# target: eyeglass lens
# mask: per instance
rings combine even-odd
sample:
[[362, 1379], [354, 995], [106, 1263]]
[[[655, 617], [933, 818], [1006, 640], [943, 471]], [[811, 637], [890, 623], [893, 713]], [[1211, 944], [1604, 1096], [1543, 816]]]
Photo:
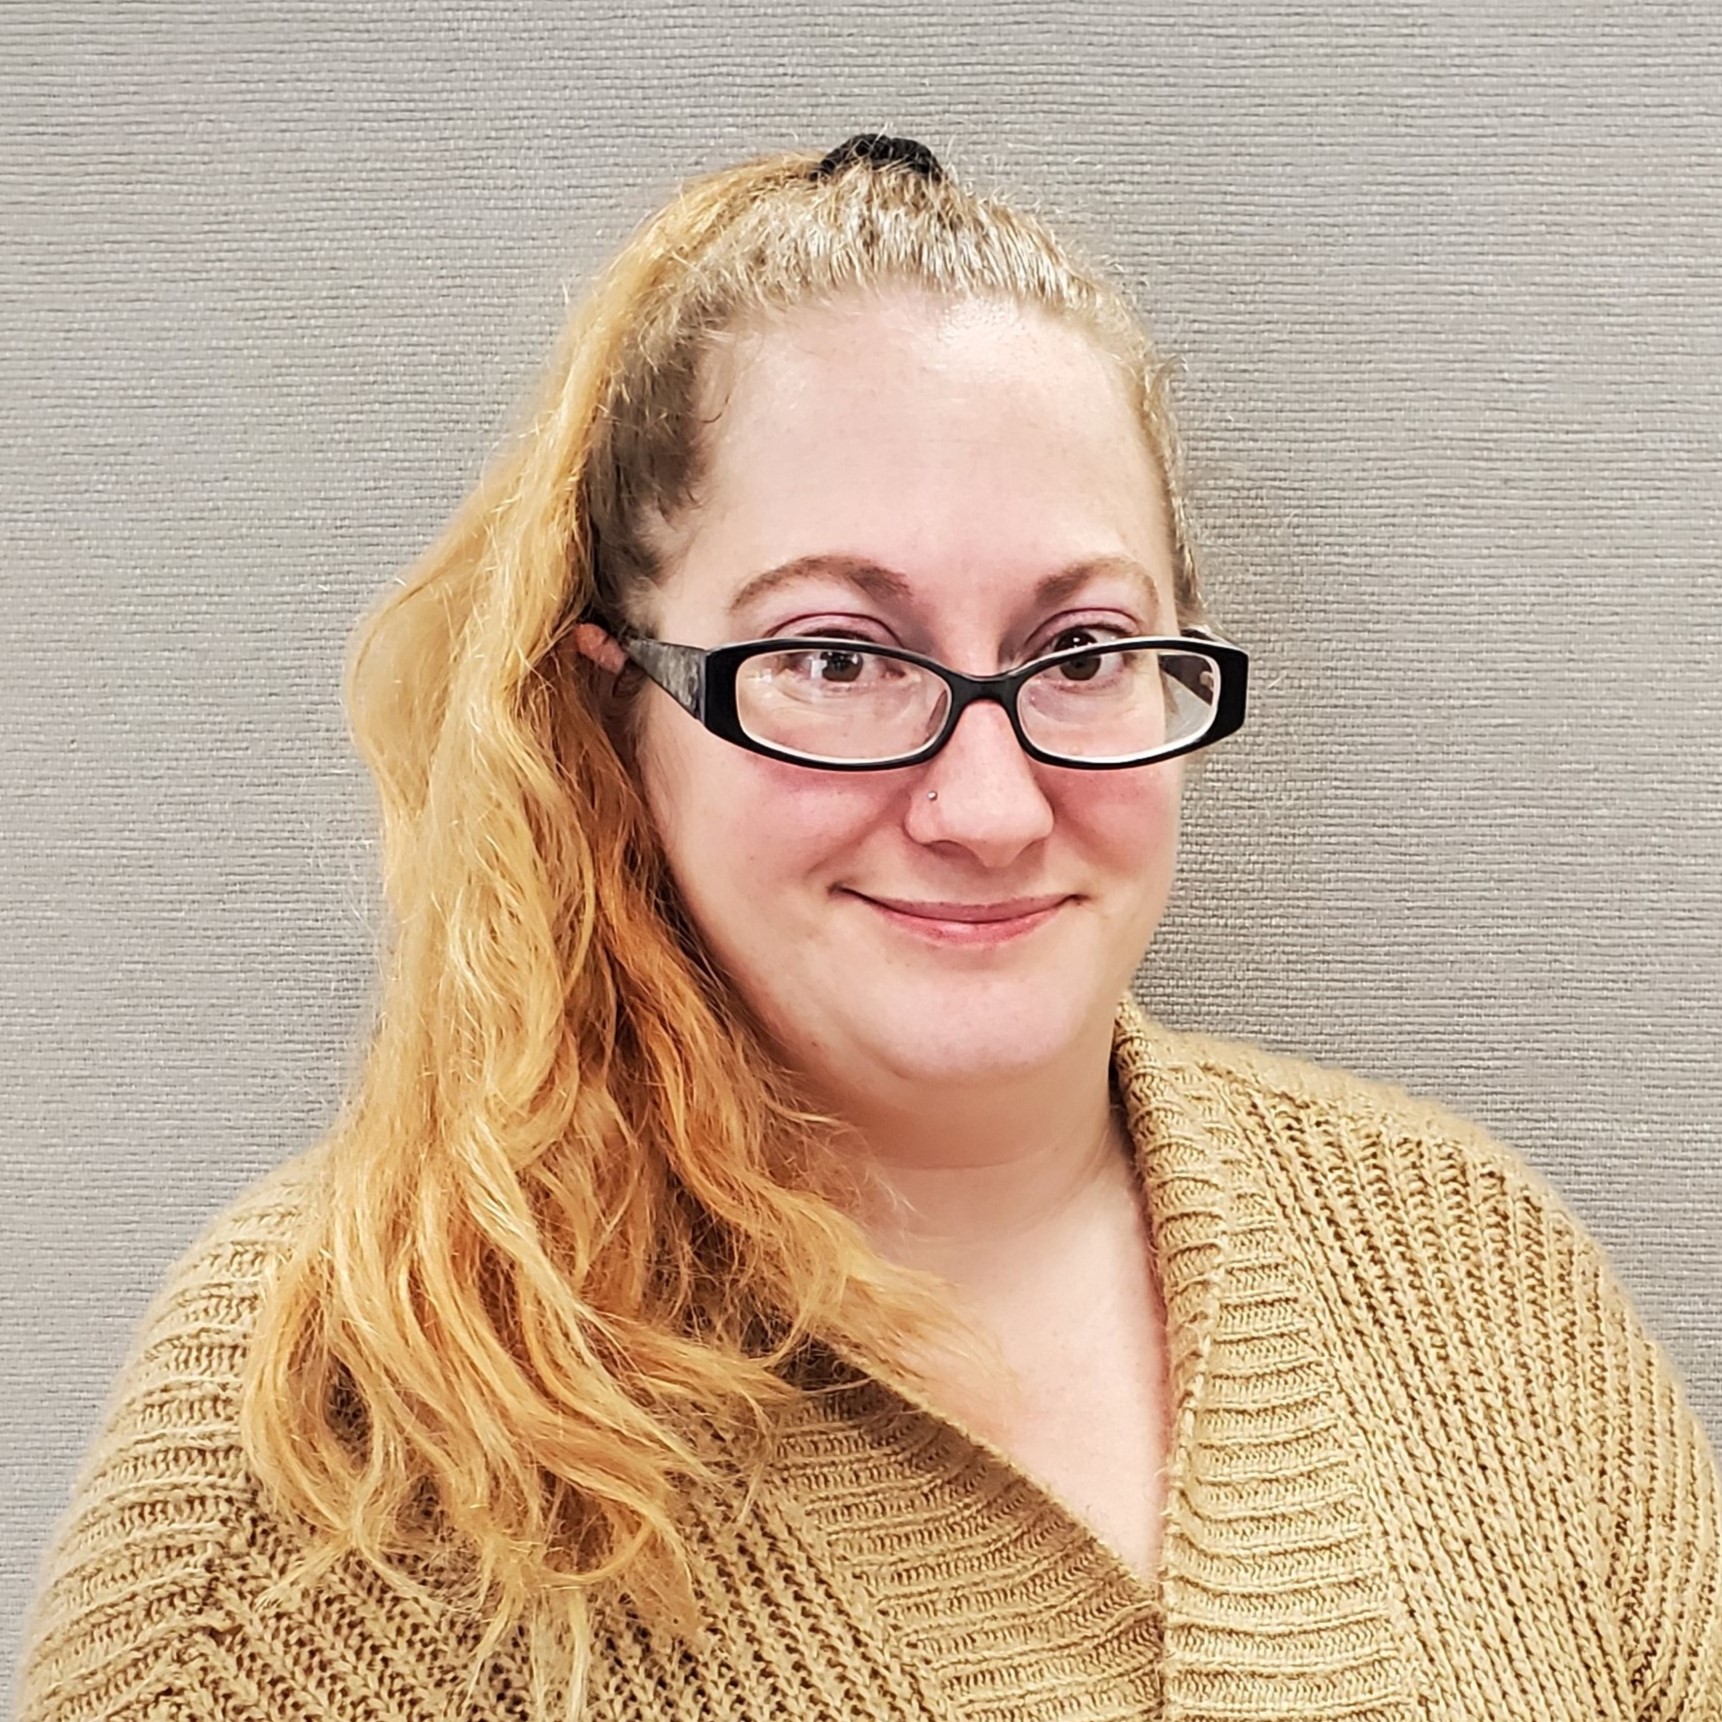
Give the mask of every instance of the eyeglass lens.
[[[858, 643], [854, 646], [802, 647], [752, 656], [739, 667], [735, 692], [740, 725], [752, 739], [813, 760], [886, 761], [914, 754], [936, 736], [950, 711], [950, 688], [920, 665], [881, 655]], [[1021, 686], [1017, 711], [1025, 735], [1044, 752], [1075, 761], [1111, 763], [1147, 758], [1200, 736], [1214, 720], [1219, 691], [1219, 665], [1199, 652], [1157, 647], [1121, 647], [1063, 660], [1036, 673]]]

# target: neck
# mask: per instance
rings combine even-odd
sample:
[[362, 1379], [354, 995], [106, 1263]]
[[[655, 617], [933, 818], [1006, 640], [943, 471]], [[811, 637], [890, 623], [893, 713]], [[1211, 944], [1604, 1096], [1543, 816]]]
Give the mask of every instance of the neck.
[[1133, 1188], [1128, 1133], [1110, 1092], [1110, 1043], [1072, 1069], [1037, 1074], [1033, 1082], [941, 1090], [917, 1105], [845, 1107], [845, 1114], [860, 1133], [877, 1187], [858, 1216], [882, 1256], [933, 1273], [975, 1293], [1030, 1268], [1080, 1232], [1096, 1210]]

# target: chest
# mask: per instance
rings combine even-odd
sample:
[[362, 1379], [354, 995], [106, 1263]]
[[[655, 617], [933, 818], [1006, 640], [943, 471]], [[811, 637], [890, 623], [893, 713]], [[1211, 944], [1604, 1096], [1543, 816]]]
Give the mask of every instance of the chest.
[[1157, 1574], [1172, 1436], [1171, 1397], [1161, 1355], [1123, 1358], [1115, 1354], [1091, 1369], [1056, 1367], [1018, 1371], [1018, 1389], [1007, 1404], [975, 1409], [969, 1426], [1093, 1530], [1144, 1583]]
[[1010, 1374], [982, 1383], [946, 1386], [939, 1406], [951, 1420], [991, 1446], [1088, 1526], [1146, 1583], [1156, 1576], [1174, 1425], [1164, 1307], [1150, 1273], [1112, 1275], [1105, 1284], [1074, 1288], [1060, 1297], [1049, 1288], [1021, 1307], [995, 1311], [987, 1324]]

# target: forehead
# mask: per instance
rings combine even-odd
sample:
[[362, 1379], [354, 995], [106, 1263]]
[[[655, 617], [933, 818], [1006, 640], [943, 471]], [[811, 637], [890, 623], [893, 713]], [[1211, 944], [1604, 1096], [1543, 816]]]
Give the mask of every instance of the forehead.
[[[701, 390], [712, 468], [732, 485], [771, 476], [746, 465], [748, 456], [772, 447], [779, 455], [815, 436], [815, 453], [841, 443], [852, 457], [885, 456], [904, 448], [923, 464], [945, 445], [956, 455], [1003, 452], [1051, 436], [1089, 462], [1103, 444], [1134, 443], [1144, 458], [1148, 451], [1118, 362], [1084, 327], [1040, 307], [995, 298], [947, 297], [917, 288], [887, 286], [747, 323], [715, 338], [703, 369]], [[887, 430], [893, 435], [881, 440], [867, 433]]]
[[1120, 365], [1086, 330], [1049, 312], [1000, 300], [951, 299], [904, 287], [858, 294], [740, 328], [715, 345], [703, 380], [707, 443], [699, 502], [677, 526], [669, 584], [727, 598], [766, 570], [843, 558], [897, 570], [911, 587], [933, 598], [947, 582], [965, 591], [1036, 582], [1086, 561], [1133, 559], [1170, 592], [1170, 544], [1159, 477]]

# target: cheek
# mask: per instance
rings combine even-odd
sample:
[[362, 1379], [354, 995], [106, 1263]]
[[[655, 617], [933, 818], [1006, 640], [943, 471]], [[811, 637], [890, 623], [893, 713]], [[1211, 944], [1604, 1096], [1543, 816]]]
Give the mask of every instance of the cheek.
[[1160, 765], [1115, 772], [1086, 773], [1063, 799], [1059, 812], [1061, 825], [1089, 858], [1112, 874], [1140, 878], [1145, 884], [1162, 879], [1175, 860], [1181, 810], [1183, 772], [1180, 759]]
[[775, 894], [803, 879], [831, 883], [868, 833], [888, 817], [890, 790], [881, 779], [811, 771], [755, 755], [713, 736], [676, 711], [654, 715], [643, 730], [639, 758], [644, 792], [679, 888], [697, 918], [776, 910]]

